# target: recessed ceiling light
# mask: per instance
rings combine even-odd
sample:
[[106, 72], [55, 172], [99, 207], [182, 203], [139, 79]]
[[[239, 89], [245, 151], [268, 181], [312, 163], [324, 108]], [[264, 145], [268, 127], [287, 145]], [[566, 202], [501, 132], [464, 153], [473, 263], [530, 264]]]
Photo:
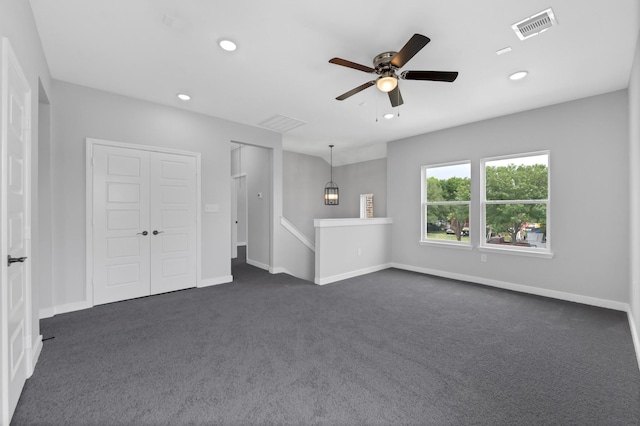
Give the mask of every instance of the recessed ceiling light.
[[500, 55], [511, 52], [512, 50], [513, 49], [509, 46], [506, 47], [501, 49], [497, 51], [496, 52], [497, 55]]
[[386, 119], [391, 119], [396, 115], [392, 113], [387, 113], [382, 116]]
[[224, 39], [226, 40], [220, 40], [219, 44], [222, 49], [229, 52], [234, 51], [237, 49], [237, 46], [233, 41]]
[[179, 93], [177, 96], [180, 100], [185, 101], [187, 101], [191, 99], [191, 96], [187, 95], [188, 94]]
[[510, 75], [509, 78], [512, 80], [518, 80], [522, 79], [527, 76], [528, 72], [526, 71], [519, 71]]

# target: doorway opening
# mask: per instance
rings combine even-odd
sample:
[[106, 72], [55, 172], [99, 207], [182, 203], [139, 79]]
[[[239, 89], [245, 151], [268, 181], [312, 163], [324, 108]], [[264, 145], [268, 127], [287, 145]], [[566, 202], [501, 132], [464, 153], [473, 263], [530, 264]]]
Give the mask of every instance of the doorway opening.
[[233, 142], [231, 146], [231, 259], [237, 259], [241, 248], [240, 253], [246, 253], [246, 263], [269, 271], [271, 263], [271, 222], [273, 200], [272, 179], [272, 149]]

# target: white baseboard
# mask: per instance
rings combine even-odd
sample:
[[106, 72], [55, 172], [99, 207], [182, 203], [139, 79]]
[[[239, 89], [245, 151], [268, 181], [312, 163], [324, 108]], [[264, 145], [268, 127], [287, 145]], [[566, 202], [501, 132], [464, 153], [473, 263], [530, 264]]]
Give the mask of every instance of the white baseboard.
[[82, 310], [87, 309], [93, 307], [93, 305], [87, 301], [79, 302], [56, 306], [52, 309], [54, 309], [54, 315], [62, 314]]
[[639, 331], [636, 325], [630, 306], [628, 306], [627, 312], [630, 328], [630, 330], [632, 337], [639, 369], [640, 369], [640, 338]]
[[260, 262], [249, 259], [247, 259], [246, 262], [247, 264], [263, 269], [263, 270], [270, 271], [270, 266]]
[[54, 316], [54, 307], [50, 307], [46, 308], [43, 308], [39, 310], [39, 319], [41, 319], [50, 318]]
[[276, 274], [283, 273], [294, 276], [293, 275], [293, 274], [285, 268], [283, 267], [272, 267], [274, 268], [270, 268], [269, 271], [272, 274]]
[[390, 265], [395, 268], [437, 276], [470, 282], [500, 288], [525, 293], [568, 301], [620, 311], [628, 312], [628, 304], [621, 302], [597, 298], [535, 287], [517, 284], [479, 277], [420, 267], [396, 263]]
[[389, 264], [382, 264], [365, 268], [358, 270], [352, 271], [327, 277], [320, 278], [316, 276], [314, 280], [314, 284], [323, 285], [359, 276], [379, 271], [390, 268], [393, 265]]
[[27, 358], [31, 364], [28, 366], [29, 369], [27, 373], [27, 378], [31, 377], [34, 371], [43, 347], [42, 336], [43, 335], [39, 335], [34, 343], [31, 347], [27, 349], [28, 353], [27, 354]]
[[202, 279], [197, 287], [200, 288], [217, 285], [227, 283], [229, 283], [233, 281], [233, 277], [232, 275], [229, 275], [225, 276], [206, 279]]

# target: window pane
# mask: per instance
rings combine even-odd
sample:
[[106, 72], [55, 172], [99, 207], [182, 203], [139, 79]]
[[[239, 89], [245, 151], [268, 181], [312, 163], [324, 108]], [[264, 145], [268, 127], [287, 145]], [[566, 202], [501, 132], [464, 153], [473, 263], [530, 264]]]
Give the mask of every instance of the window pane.
[[485, 162], [486, 190], [486, 200], [546, 200], [548, 196], [548, 154], [498, 160]]
[[546, 234], [546, 218], [547, 208], [546, 204], [491, 204], [486, 206], [486, 242], [492, 244], [500, 244], [530, 247], [546, 248], [547, 241]]
[[426, 201], [430, 202], [439, 201], [470, 201], [470, 163], [462, 164], [434, 167], [430, 167], [426, 169]]
[[431, 205], [427, 206], [425, 224], [426, 222], [425, 238], [431, 240], [444, 240], [469, 242], [469, 204], [464, 205]]

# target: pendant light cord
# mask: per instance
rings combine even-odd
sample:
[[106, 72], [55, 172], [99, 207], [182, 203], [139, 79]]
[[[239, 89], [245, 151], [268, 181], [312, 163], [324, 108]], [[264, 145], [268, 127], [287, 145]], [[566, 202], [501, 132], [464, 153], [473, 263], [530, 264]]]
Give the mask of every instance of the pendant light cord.
[[330, 182], [333, 182], [332, 177], [332, 154], [333, 146], [335, 145], [330, 145], [331, 151], [330, 150], [331, 154], [331, 155], [330, 159], [331, 157], [330, 163], [331, 161], [330, 177]]

